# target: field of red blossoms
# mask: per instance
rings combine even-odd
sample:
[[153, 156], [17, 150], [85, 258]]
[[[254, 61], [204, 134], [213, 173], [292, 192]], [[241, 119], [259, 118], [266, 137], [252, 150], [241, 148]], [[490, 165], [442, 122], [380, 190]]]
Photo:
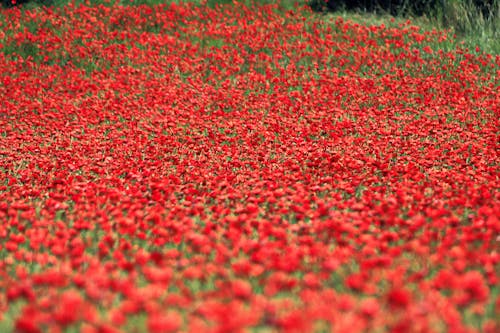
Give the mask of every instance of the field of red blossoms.
[[8, 332], [306, 332], [500, 332], [500, 123], [500, 56], [454, 47], [445, 32], [424, 32], [408, 23], [366, 26], [313, 14], [306, 8], [284, 11], [277, 5], [203, 7], [188, 4], [159, 6], [69, 5], [60, 8], [0, 9], [0, 332]]

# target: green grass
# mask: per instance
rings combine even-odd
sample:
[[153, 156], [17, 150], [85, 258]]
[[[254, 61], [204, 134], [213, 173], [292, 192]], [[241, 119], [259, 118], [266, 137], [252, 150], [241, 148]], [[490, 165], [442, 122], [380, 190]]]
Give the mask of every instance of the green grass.
[[448, 0], [443, 2], [444, 4], [443, 12], [438, 14], [434, 17], [430, 17], [430, 22], [437, 27], [450, 29], [456, 34], [458, 39], [463, 41], [469, 47], [473, 47], [478, 46], [489, 53], [496, 54], [500, 54], [500, 1], [497, 0], [493, 1], [493, 5], [489, 16], [485, 17], [474, 5], [471, 0]]
[[[436, 6], [432, 8], [432, 12], [427, 12], [424, 16], [418, 17], [402, 13], [396, 16], [398, 20], [405, 20], [409, 18], [416, 24], [426, 29], [430, 29], [434, 28], [442, 30], [450, 30], [457, 38], [457, 42], [465, 44], [465, 46], [470, 48], [478, 46], [486, 52], [494, 54], [500, 54], [500, 0], [493, 0], [490, 8], [484, 13], [476, 7], [473, 0], [440, 0], [441, 6]], [[364, 10], [360, 9], [355, 12], [338, 11], [333, 13], [350, 19], [357, 20], [361, 19], [360, 23], [370, 24], [374, 22], [383, 23], [388, 22], [391, 16], [380, 10], [376, 13], [370, 13]], [[323, 0], [310, 0], [309, 4], [317, 6]], [[420, 0], [413, 0], [417, 2], [424, 2]]]
[[389, 27], [396, 27], [410, 20], [412, 25], [418, 26], [424, 31], [431, 31], [434, 29], [448, 31], [450, 36], [446, 43], [440, 43], [440, 49], [446, 51], [450, 51], [459, 46], [473, 50], [478, 47], [485, 52], [496, 55], [500, 54], [500, 16], [495, 20], [487, 20], [480, 16], [476, 21], [472, 18], [474, 14], [469, 14], [469, 18], [453, 18], [447, 15], [445, 19], [437, 17], [429, 17], [425, 16], [419, 17], [394, 17], [388, 14], [380, 13], [376, 13], [344, 11], [330, 13], [324, 14], [326, 19], [334, 19], [338, 17], [364, 25], [372, 26], [373, 25], [378, 26], [382, 24]]

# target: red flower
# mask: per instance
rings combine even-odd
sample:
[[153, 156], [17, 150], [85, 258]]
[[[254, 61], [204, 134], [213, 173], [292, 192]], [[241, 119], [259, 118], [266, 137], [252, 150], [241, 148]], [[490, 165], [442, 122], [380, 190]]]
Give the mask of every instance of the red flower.
[[364, 287], [366, 282], [364, 276], [360, 273], [356, 273], [358, 274], [352, 274], [347, 277], [345, 281], [346, 285], [350, 288], [354, 290], [359, 291], [363, 290]]
[[235, 280], [231, 281], [231, 288], [234, 296], [238, 298], [247, 299], [251, 296], [253, 292], [251, 284], [248, 281], [240, 279]]
[[462, 287], [468, 294], [471, 299], [475, 301], [482, 302], [488, 300], [489, 294], [489, 289], [482, 274], [477, 271], [468, 271], [460, 278], [460, 283]]
[[410, 303], [412, 299], [410, 292], [403, 288], [397, 287], [395, 288], [394, 288], [388, 293], [387, 297], [389, 305], [394, 308], [403, 308], [407, 307]]
[[32, 318], [22, 317], [21, 317], [16, 321], [15, 326], [16, 332], [23, 333], [37, 333], [42, 332], [42, 330], [38, 328], [37, 324]]
[[380, 306], [377, 300], [373, 298], [369, 298], [362, 300], [362, 301], [360, 305], [360, 310], [362, 314], [368, 317], [372, 318], [376, 316], [379, 312], [380, 310]]
[[457, 281], [456, 275], [455, 273], [442, 269], [444, 270], [440, 270], [434, 278], [434, 286], [439, 289], [454, 289], [456, 285], [456, 279]]
[[279, 318], [277, 322], [281, 329], [286, 332], [307, 332], [311, 331], [311, 321], [309, 320], [304, 312], [299, 310], [295, 310], [290, 312]]
[[317, 276], [315, 274], [311, 273], [308, 273], [304, 275], [303, 279], [303, 283], [306, 287], [314, 289], [322, 287], [321, 286], [321, 282]]
[[174, 332], [178, 331], [181, 326], [183, 321], [181, 316], [177, 312], [169, 311], [171, 312], [150, 314], [147, 320], [147, 328], [150, 333], [163, 333]]
[[63, 326], [67, 326], [72, 324], [78, 320], [81, 316], [84, 305], [82, 297], [77, 291], [72, 290], [68, 290], [61, 295], [57, 304], [57, 309], [54, 314], [54, 318], [59, 324]]
[[38, 333], [43, 331], [39, 327], [39, 321], [41, 313], [33, 306], [28, 305], [24, 307], [24, 308], [21, 314], [15, 322], [15, 328], [16, 332], [23, 333]]

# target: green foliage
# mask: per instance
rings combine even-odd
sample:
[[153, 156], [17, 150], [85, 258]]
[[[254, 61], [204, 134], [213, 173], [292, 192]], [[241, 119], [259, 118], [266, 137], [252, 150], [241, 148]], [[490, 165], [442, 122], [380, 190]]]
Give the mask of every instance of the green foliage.
[[473, 0], [448, 0], [443, 2], [442, 12], [437, 15], [436, 18], [439, 22], [445, 26], [454, 28], [457, 33], [461, 34], [465, 34], [470, 32], [479, 33], [489, 32], [494, 33], [496, 32], [498, 38], [498, 31], [500, 31], [500, 1], [496, 0], [492, 0], [490, 5], [477, 6]]
[[[440, 28], [449, 29], [457, 35], [457, 37], [465, 42], [466, 46], [471, 48], [477, 46], [489, 53], [496, 54], [500, 54], [500, 0], [492, 0], [483, 2], [483, 5], [478, 6], [474, 0], [443, 0], [443, 6], [440, 12], [428, 17], [432, 23]], [[485, 6], [484, 3], [490, 3]]]
[[442, 0], [418, 0], [414, 1], [408, 0], [330, 0], [326, 1], [318, 0], [311, 0], [310, 5], [317, 10], [328, 10], [332, 11], [341, 10], [351, 10], [358, 9], [370, 12], [387, 12], [393, 15], [405, 15], [409, 14], [420, 15], [427, 13], [432, 12], [441, 5]]
[[424, 24], [433, 28], [446, 29], [457, 35], [459, 41], [463, 41], [466, 47], [472, 48], [478, 46], [486, 52], [494, 54], [500, 54], [500, 0], [416, 0], [412, 1], [406, 0], [331, 0], [327, 1], [319, 0], [309, 0], [309, 4], [314, 11], [329, 11], [339, 15], [350, 16], [344, 13], [375, 13], [379, 15], [389, 14], [399, 18], [412, 18], [415, 24]]

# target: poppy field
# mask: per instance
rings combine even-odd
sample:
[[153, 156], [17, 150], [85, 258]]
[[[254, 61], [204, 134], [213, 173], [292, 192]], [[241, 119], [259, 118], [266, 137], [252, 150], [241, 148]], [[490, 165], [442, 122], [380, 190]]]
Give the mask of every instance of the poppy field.
[[284, 11], [279, 4], [201, 6], [191, 3], [156, 5], [85, 4], [72, 2], [62, 7], [0, 9], [0, 332], [49, 332], [113, 333], [118, 332], [500, 332], [500, 83], [500, 56], [459, 46], [447, 31], [424, 31], [408, 22], [367, 26], [333, 16], [314, 15], [306, 6]]

